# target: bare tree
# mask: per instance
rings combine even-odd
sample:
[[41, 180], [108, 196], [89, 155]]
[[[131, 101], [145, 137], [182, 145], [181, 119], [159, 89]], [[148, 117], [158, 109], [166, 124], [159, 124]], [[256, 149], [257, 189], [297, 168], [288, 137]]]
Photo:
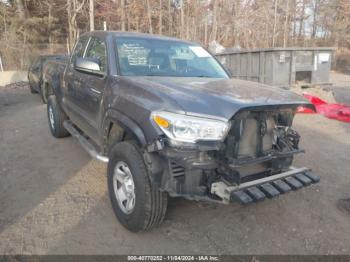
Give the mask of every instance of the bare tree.
[[219, 1], [217, 0], [213, 0], [213, 12], [212, 25], [212, 29], [210, 37], [210, 41], [213, 41], [217, 39], [218, 24], [217, 21], [218, 11], [218, 7]]
[[25, 19], [27, 16], [27, 12], [25, 8], [23, 0], [16, 0], [17, 9], [19, 16], [21, 19]]
[[94, 0], [89, 0], [89, 17], [90, 31], [96, 30], [95, 29], [94, 22]]
[[125, 16], [126, 11], [125, 8], [126, 10], [125, 0], [121, 0], [121, 29], [122, 31], [126, 31], [126, 14]]
[[277, 10], [278, 0], [274, 0], [274, 23], [273, 27], [272, 42], [272, 47], [275, 47], [275, 38], [276, 34], [277, 18]]
[[289, 6], [290, 0], [286, 0], [285, 18], [284, 24], [283, 39], [283, 47], [286, 47], [287, 46], [289, 31]]
[[162, 7], [163, 9], [162, 4], [162, 0], [159, 0], [159, 22], [158, 26], [159, 28], [159, 32], [160, 36], [162, 33], [163, 22], [162, 24], [163, 20], [162, 22], [163, 19], [162, 14], [163, 14]]
[[152, 18], [152, 12], [150, 4], [150, 0], [146, 0], [147, 6], [147, 14], [149, 26], [149, 33], [153, 34], [151, 33], [153, 33]]
[[67, 8], [68, 29], [68, 48], [69, 52], [71, 51], [74, 44], [76, 40], [79, 36], [79, 29], [77, 23], [77, 16], [82, 9], [84, 5], [87, 2], [84, 0], [67, 0], [67, 4], [66, 8]]
[[[107, 20], [109, 30], [136, 31], [163, 34], [196, 41], [208, 46], [209, 42], [214, 40], [227, 47], [239, 47], [247, 49], [275, 47], [302, 46], [310, 45], [335, 46], [342, 52], [350, 52], [350, 0], [344, 0], [48, 0], [44, 1], [32, 0], [0, 0], [0, 52], [7, 54], [4, 60], [11, 60], [15, 64], [25, 66], [24, 60], [31, 52], [24, 51], [31, 45], [40, 45], [48, 43], [53, 53], [55, 43], [65, 43], [70, 51], [80, 33], [102, 27]], [[11, 46], [16, 42], [17, 50]]]
[[183, 0], [182, 0], [180, 10], [180, 37], [183, 38], [184, 38], [184, 34], [185, 20], [185, 5]]
[[173, 25], [172, 26], [173, 21], [172, 12], [172, 0], [168, 0], [168, 15], [167, 13], [168, 19], [168, 33], [171, 37], [173, 33], [172, 29]]

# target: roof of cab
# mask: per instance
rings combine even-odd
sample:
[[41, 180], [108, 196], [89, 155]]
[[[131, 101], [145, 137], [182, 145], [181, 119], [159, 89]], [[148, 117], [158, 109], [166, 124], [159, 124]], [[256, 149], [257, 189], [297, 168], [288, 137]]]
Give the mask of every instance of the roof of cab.
[[173, 41], [180, 42], [189, 43], [193, 44], [194, 42], [189, 41], [176, 38], [165, 36], [160, 35], [143, 33], [135, 32], [131, 32], [113, 31], [109, 31], [95, 30], [97, 31], [93, 31], [82, 34], [81, 36], [91, 36], [106, 37], [107, 35], [111, 35], [111, 34], [117, 37], [131, 37], [149, 39], [155, 39]]

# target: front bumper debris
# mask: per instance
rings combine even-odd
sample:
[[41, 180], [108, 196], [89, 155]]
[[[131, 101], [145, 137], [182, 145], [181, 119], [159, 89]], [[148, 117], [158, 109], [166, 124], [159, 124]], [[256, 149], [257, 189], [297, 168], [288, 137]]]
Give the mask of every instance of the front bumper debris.
[[297, 168], [291, 167], [288, 171], [267, 177], [243, 183], [236, 186], [231, 186], [222, 181], [213, 183], [211, 187], [211, 193], [220, 197], [224, 203], [234, 202], [235, 201], [245, 205], [255, 202], [261, 201], [267, 198], [272, 198], [290, 191], [299, 189], [305, 186], [320, 182], [320, 177], [311, 172], [311, 170], [307, 168]]

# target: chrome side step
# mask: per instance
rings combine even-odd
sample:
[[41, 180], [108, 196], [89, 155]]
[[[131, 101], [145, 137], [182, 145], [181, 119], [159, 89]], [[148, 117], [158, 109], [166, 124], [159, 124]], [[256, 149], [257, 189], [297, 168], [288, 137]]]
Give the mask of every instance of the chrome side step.
[[75, 128], [70, 120], [68, 120], [63, 122], [63, 124], [66, 130], [74, 137], [75, 137], [85, 150], [94, 158], [105, 163], [108, 163], [109, 158], [104, 156], [100, 154], [99, 154], [94, 145], [86, 138], [82, 135], [81, 135], [79, 131]]
[[228, 203], [233, 201], [237, 201], [242, 204], [247, 204], [260, 201], [268, 198], [272, 198], [281, 194], [283, 194], [293, 190], [297, 190], [303, 187], [319, 182], [320, 178], [316, 175], [308, 168], [299, 168], [292, 167], [287, 171], [274, 175], [251, 181], [235, 186], [231, 186], [221, 181], [213, 183], [211, 187], [211, 193], [215, 194], [221, 198], [223, 203]]

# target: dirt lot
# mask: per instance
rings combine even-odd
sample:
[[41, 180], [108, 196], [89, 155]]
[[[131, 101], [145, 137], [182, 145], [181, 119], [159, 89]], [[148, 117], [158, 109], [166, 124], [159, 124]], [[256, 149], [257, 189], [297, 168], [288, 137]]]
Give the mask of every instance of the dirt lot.
[[339, 199], [350, 199], [350, 125], [327, 119], [318, 115], [297, 115], [295, 128], [302, 134], [301, 146], [307, 150], [307, 154], [297, 157], [295, 165], [311, 167], [322, 178], [321, 183], [278, 198], [247, 207], [242, 207], [237, 204], [226, 206], [192, 202], [181, 199], [171, 199], [164, 225], [148, 233], [134, 234], [126, 231], [117, 221], [112, 211], [107, 194], [105, 165], [91, 159], [73, 138], [55, 139], [49, 134], [46, 115], [46, 108], [41, 102], [39, 96], [30, 94], [26, 86], [17, 89], [0, 88], [0, 254], [124, 254], [128, 253], [145, 254], [199, 254], [350, 254], [350, 204]]

